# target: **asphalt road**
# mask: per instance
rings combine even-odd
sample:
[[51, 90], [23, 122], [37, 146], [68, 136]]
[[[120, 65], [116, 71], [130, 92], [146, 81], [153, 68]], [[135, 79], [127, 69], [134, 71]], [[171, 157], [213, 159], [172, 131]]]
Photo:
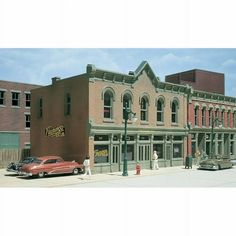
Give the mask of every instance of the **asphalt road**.
[[82, 188], [86, 187], [93, 188], [102, 188], [113, 187], [117, 188], [148, 187], [236, 187], [236, 167], [229, 169], [214, 171], [198, 170], [195, 165], [192, 169], [184, 169], [181, 165], [181, 167], [160, 168], [158, 171], [146, 170], [141, 170], [141, 175], [137, 176], [134, 171], [129, 171], [129, 177], [123, 177], [121, 172], [102, 174], [98, 174], [94, 175], [90, 178], [79, 175], [71, 175], [53, 176], [42, 178], [24, 178], [8, 172], [2, 168], [0, 171], [0, 187], [75, 187]]

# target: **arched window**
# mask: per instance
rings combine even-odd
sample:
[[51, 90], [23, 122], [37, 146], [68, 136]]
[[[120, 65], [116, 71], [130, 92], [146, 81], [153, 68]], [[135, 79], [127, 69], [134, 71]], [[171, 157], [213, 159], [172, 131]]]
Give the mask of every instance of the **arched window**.
[[160, 98], [159, 100], [158, 98], [157, 105], [157, 122], [164, 122], [164, 100]]
[[213, 126], [212, 125], [212, 120], [214, 116], [213, 113], [213, 109], [214, 108], [210, 107], [208, 112], [209, 112], [208, 118], [209, 116], [209, 121], [208, 124], [209, 122], [209, 127]]
[[203, 107], [202, 110], [202, 126], [206, 126], [206, 107]]
[[141, 121], [148, 121], [148, 99], [146, 97], [142, 97], [141, 100], [141, 118], [140, 116]]
[[123, 100], [123, 119], [125, 119], [125, 107], [127, 104], [127, 109], [130, 110], [131, 110], [131, 95], [127, 93], [125, 95], [124, 93]]
[[194, 124], [195, 126], [199, 126], [199, 108], [197, 105], [194, 109]]
[[172, 123], [178, 123], [178, 102], [175, 100], [174, 100], [171, 105], [172, 115], [171, 119]]
[[104, 94], [104, 118], [108, 119], [112, 119], [113, 117], [113, 95], [111, 91], [107, 90]]

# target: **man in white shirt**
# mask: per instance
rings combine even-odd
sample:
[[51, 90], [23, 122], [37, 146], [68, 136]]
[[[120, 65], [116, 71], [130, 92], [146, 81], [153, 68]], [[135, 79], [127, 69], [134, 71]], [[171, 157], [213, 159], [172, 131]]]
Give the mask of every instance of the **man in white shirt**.
[[158, 162], [158, 156], [156, 151], [154, 151], [153, 156], [153, 162], [152, 169], [154, 170], [158, 170], [159, 169]]

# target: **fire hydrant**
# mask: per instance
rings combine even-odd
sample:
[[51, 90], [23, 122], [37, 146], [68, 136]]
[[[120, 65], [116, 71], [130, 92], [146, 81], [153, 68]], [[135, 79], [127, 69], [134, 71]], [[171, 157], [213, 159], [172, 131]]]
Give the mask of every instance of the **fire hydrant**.
[[136, 175], [140, 175], [141, 170], [141, 166], [138, 162], [136, 165]]

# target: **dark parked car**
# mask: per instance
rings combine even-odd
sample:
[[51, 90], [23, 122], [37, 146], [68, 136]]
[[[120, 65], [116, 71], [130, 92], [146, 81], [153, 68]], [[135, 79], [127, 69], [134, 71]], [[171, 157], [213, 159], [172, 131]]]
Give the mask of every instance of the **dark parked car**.
[[54, 175], [70, 173], [76, 175], [82, 172], [83, 170], [83, 165], [78, 163], [74, 161], [64, 161], [61, 157], [57, 156], [46, 156], [42, 157], [39, 157], [35, 159], [32, 163], [22, 166], [19, 173], [21, 175], [29, 177], [32, 176], [36, 176], [41, 178], [45, 176], [46, 175]]
[[213, 170], [217, 170], [229, 168], [232, 168], [233, 165], [230, 159], [228, 158], [224, 158], [221, 156], [215, 156], [214, 158], [210, 158], [206, 160], [204, 160], [199, 163], [199, 169]]
[[12, 172], [18, 173], [19, 170], [23, 165], [31, 163], [37, 158], [35, 157], [27, 157], [23, 159], [17, 163], [11, 162], [7, 167], [7, 171]]

